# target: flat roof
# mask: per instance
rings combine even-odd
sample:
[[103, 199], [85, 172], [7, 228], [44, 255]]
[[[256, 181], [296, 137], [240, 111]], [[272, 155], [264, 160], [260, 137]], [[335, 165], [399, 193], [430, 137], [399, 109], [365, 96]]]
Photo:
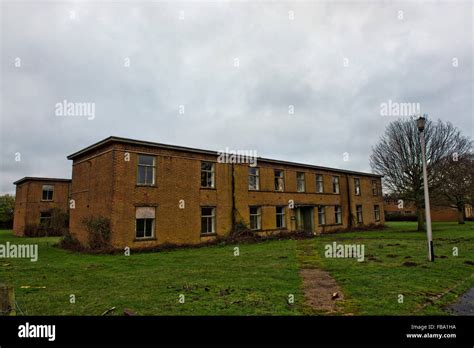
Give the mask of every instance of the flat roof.
[[13, 183], [14, 185], [18, 185], [23, 183], [27, 181], [41, 181], [54, 182], [52, 181], [61, 182], [71, 182], [71, 179], [60, 178], [56, 178], [38, 177], [25, 177], [23, 178], [18, 180]]
[[[166, 144], [132, 139], [113, 136], [111, 136], [78, 151], [68, 156], [67, 159], [71, 160], [87, 154], [96, 149], [112, 143], [119, 143], [137, 145], [172, 150], [218, 156], [218, 151], [205, 150], [201, 149]], [[257, 161], [275, 164], [301, 167], [324, 171], [330, 171], [351, 174], [378, 177], [383, 177], [381, 175], [370, 173], [353, 171], [307, 164], [286, 161], [257, 157]]]

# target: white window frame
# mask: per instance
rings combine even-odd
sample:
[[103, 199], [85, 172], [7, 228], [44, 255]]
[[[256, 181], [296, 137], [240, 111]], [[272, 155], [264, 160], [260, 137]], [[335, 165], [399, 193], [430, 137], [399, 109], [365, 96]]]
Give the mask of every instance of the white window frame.
[[[257, 191], [260, 189], [259, 184], [259, 168], [253, 167], [249, 167], [248, 170], [248, 189], [253, 191]], [[251, 178], [255, 178], [255, 187], [251, 187]], [[251, 173], [254, 169], [255, 173]]]
[[[201, 235], [206, 235], [215, 234], [216, 232], [216, 207], [212, 206], [202, 206], [201, 209]], [[211, 215], [203, 215], [203, 209], [211, 209]], [[206, 218], [206, 232], [203, 232], [203, 227], [202, 220]], [[208, 231], [209, 224], [208, 222], [209, 218], [211, 221], [211, 231]]]
[[[136, 184], [140, 186], [151, 186], [155, 185], [156, 167], [156, 156], [152, 155], [144, 154], [138, 154], [137, 161], [137, 175]], [[148, 164], [140, 164], [140, 158], [142, 157], [149, 157], [153, 159], [153, 163], [152, 165]], [[140, 182], [140, 177], [139, 173], [140, 171], [140, 167], [144, 167], [145, 169], [145, 182]], [[150, 183], [149, 184], [147, 175], [148, 171], [149, 170], [146, 169], [151, 167], [152, 169], [152, 182]]]
[[[303, 172], [297, 172], [296, 174], [297, 192], [305, 192], [306, 187], [305, 186], [305, 173]], [[300, 187], [301, 185], [302, 183], [302, 187]]]
[[320, 205], [319, 207], [318, 205], [318, 225], [326, 225], [326, 210], [324, 205]]
[[381, 220], [380, 209], [380, 205], [374, 205], [374, 217], [376, 222], [380, 222]]
[[[356, 213], [357, 223], [363, 223], [363, 210], [362, 205], [356, 205]], [[360, 217], [359, 215], [360, 213]]]
[[[249, 207], [249, 213], [250, 229], [253, 230], [261, 230], [262, 228], [262, 223], [261, 225], [262, 219], [261, 207], [254, 206], [250, 206], [252, 207]], [[252, 227], [252, 217], [256, 218], [256, 223], [257, 225], [255, 229], [253, 225]], [[254, 214], [252, 214], [252, 209], [257, 209], [256, 213]]]
[[362, 195], [361, 194], [361, 185], [360, 178], [354, 178], [354, 194], [358, 196]]
[[[276, 228], [279, 229], [285, 229], [286, 227], [286, 221], [285, 210], [285, 206], [277, 206], [276, 209]], [[281, 219], [281, 226], [278, 226], [279, 219]], [[279, 209], [281, 209], [280, 213], [279, 210]]]
[[[135, 239], [139, 240], [142, 239], [151, 239], [155, 238], [155, 233], [156, 211], [156, 207], [136, 207], [135, 218]], [[139, 237], [137, 234], [138, 220], [144, 220], [144, 231], [143, 236]], [[147, 227], [151, 220], [151, 236], [146, 235]]]
[[[43, 185], [42, 186], [42, 193], [41, 200], [44, 201], [53, 201], [54, 199], [54, 185], [50, 184], [45, 184]], [[44, 194], [46, 191], [46, 199], [44, 198]], [[47, 193], [51, 193], [51, 198], [49, 198], [49, 194]]]
[[[285, 177], [284, 170], [275, 169], [274, 172], [274, 186], [275, 191], [280, 192], [284, 192], [285, 190]], [[276, 174], [278, 172], [282, 175], [277, 176]]]
[[335, 205], [335, 223], [338, 224], [342, 224], [342, 206], [340, 205]]
[[[201, 165], [200, 172], [201, 174], [200, 179], [201, 187], [204, 188], [215, 188], [215, 163], [213, 162], [205, 161], [201, 161]], [[203, 169], [203, 164], [211, 164], [211, 168], [210, 170], [206, 169]], [[206, 185], [203, 185], [202, 178], [204, 172], [206, 176]], [[208, 180], [210, 174], [211, 182], [211, 186], [208, 186]]]
[[333, 193], [336, 194], [340, 194], [340, 185], [339, 176], [334, 176], [332, 177]]
[[324, 178], [322, 174], [316, 174], [316, 193], [324, 193]]

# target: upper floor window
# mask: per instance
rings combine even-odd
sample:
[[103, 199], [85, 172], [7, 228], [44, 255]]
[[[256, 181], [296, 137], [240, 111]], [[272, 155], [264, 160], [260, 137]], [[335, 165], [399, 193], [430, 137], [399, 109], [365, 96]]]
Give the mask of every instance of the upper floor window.
[[215, 163], [209, 162], [201, 162], [201, 187], [210, 188], [214, 188], [215, 186]]
[[380, 221], [380, 206], [378, 205], [374, 205], [374, 213], [375, 221], [378, 222]]
[[342, 209], [340, 205], [336, 205], [335, 208], [335, 223], [337, 224], [341, 224], [342, 222]]
[[297, 184], [297, 192], [305, 192], [305, 173], [301, 172], [297, 172], [296, 174]]
[[356, 207], [356, 211], [357, 223], [362, 223], [363, 221], [362, 205], [357, 205]]
[[251, 190], [259, 190], [259, 168], [249, 167], [248, 170], [248, 178], [249, 184], [248, 189]]
[[285, 216], [285, 207], [281, 206], [282, 207], [276, 207], [276, 227], [279, 228], [284, 228], [286, 227]]
[[153, 238], [154, 234], [155, 226], [155, 207], [136, 207], [136, 224], [135, 228], [136, 238], [139, 239], [149, 238]]
[[323, 193], [324, 191], [324, 187], [323, 176], [324, 175], [318, 174], [316, 176], [316, 192], [319, 193]]
[[359, 195], [361, 194], [360, 179], [358, 178], [354, 178], [354, 183], [355, 195]]
[[372, 190], [373, 196], [378, 196], [378, 185], [377, 180], [372, 180]]
[[250, 229], [253, 230], [260, 230], [261, 228], [261, 208], [259, 207], [250, 207]]
[[318, 206], [318, 221], [319, 225], [325, 225], [326, 223], [325, 206]]
[[53, 200], [54, 186], [55, 185], [43, 185], [42, 188], [42, 200], [45, 201], [51, 201]]
[[275, 170], [274, 173], [274, 177], [275, 191], [284, 191], [284, 174], [283, 170]]
[[155, 156], [145, 155], [138, 155], [138, 166], [137, 185], [155, 185]]
[[202, 207], [201, 210], [201, 234], [210, 234], [215, 233], [215, 207]]
[[339, 194], [340, 190], [339, 192], [339, 177], [337, 176], [333, 176], [332, 181], [333, 189], [333, 193]]

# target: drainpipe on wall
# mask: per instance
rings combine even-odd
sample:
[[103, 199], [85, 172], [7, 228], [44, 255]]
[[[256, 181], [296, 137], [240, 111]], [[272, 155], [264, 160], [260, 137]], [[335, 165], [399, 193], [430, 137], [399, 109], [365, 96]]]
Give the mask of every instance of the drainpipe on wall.
[[235, 213], [235, 174], [234, 165], [233, 163], [231, 164], [232, 178], [231, 186], [232, 192], [232, 210], [231, 208], [232, 214], [231, 218], [232, 226], [231, 228], [233, 232], [235, 227], [236, 222]]
[[348, 217], [348, 228], [350, 229], [352, 226], [352, 211], [351, 200], [349, 182], [349, 178], [347, 174], [346, 175], [346, 182], [347, 194], [348, 208], [349, 212]]

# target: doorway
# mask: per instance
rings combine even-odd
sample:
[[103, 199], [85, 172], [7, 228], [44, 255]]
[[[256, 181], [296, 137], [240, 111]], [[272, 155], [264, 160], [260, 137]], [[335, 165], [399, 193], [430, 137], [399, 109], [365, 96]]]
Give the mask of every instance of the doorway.
[[300, 207], [296, 208], [296, 221], [297, 229], [300, 230], [307, 232], [313, 232], [314, 218], [314, 208], [312, 207]]

